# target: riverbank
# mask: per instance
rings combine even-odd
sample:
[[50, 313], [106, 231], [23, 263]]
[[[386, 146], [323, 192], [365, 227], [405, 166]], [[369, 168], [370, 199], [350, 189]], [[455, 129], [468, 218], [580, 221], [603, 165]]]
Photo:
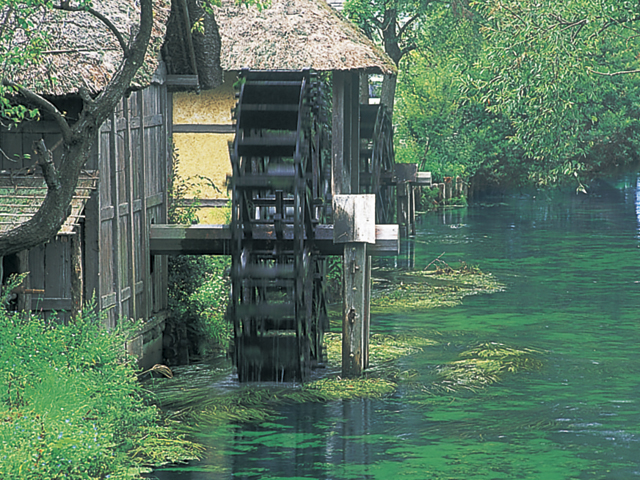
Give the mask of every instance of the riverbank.
[[166, 421], [139, 381], [135, 359], [127, 355], [124, 348], [125, 343], [136, 331], [135, 325], [123, 326], [120, 330], [107, 332], [94, 308], [87, 306], [82, 315], [66, 326], [34, 314], [7, 311], [7, 298], [3, 298], [0, 308], [0, 446], [0, 478], [16, 480], [47, 479], [135, 479], [154, 466], [197, 458], [202, 452], [201, 446], [189, 440], [183, 428]]

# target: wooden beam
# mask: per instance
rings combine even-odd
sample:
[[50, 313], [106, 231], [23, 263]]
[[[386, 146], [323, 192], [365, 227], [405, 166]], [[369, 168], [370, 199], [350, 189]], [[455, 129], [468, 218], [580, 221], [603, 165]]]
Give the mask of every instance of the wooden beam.
[[[182, 10], [183, 18], [183, 22], [187, 44], [187, 48], [189, 55], [190, 62], [194, 76], [198, 79], [198, 71], [197, 64], [193, 42], [192, 35], [192, 28], [190, 16], [186, 0], [181, 0], [180, 3]], [[198, 84], [199, 86], [199, 79]]]
[[345, 119], [345, 85], [347, 78], [347, 72], [339, 71], [333, 71], [333, 82], [332, 135], [332, 192], [334, 195], [339, 194], [346, 194], [350, 193], [350, 174], [348, 170], [349, 164], [345, 162], [345, 155], [349, 155], [345, 150], [345, 123], [348, 119]]
[[355, 194], [360, 193], [360, 100], [359, 96], [360, 80], [359, 71], [349, 73], [348, 89], [345, 101], [348, 105], [349, 118], [344, 127], [349, 129], [348, 138], [348, 142], [345, 146], [345, 150], [348, 150], [348, 156], [345, 152], [345, 157], [347, 157], [350, 164], [349, 169], [351, 180], [351, 186], [350, 193]]
[[[149, 237], [151, 254], [158, 255], [196, 254], [229, 255], [231, 251], [231, 230], [229, 225], [151, 225]], [[398, 225], [390, 225], [375, 225], [375, 244], [369, 244], [367, 251], [368, 255], [377, 256], [397, 255], [399, 251]], [[333, 243], [333, 225], [329, 224], [316, 225], [314, 245], [322, 255], [343, 255], [343, 245]], [[265, 225], [254, 232], [254, 244], [255, 248], [266, 247], [277, 241], [275, 227], [271, 225]], [[293, 229], [286, 225], [283, 234], [285, 240], [293, 240]]]
[[361, 375], [365, 367], [365, 359], [368, 355], [368, 334], [365, 339], [365, 334], [369, 329], [369, 321], [367, 317], [369, 310], [367, 303], [368, 298], [367, 271], [367, 243], [361, 242], [344, 244], [344, 252], [343, 263], [344, 277], [342, 341], [342, 373], [344, 377], [355, 377]]
[[415, 184], [417, 185], [424, 186], [431, 186], [432, 184], [432, 177], [431, 172], [418, 172], [417, 171]]
[[235, 134], [237, 128], [232, 124], [173, 124], [172, 128], [174, 133], [202, 133], [225, 134]]
[[199, 81], [197, 75], [167, 75], [166, 82], [167, 86], [172, 87], [190, 87], [194, 88], [199, 86]]

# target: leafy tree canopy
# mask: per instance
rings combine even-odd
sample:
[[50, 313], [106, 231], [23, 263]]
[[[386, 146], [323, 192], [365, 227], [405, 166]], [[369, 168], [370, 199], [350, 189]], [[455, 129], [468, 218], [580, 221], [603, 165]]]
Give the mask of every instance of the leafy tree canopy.
[[481, 101], [489, 112], [507, 116], [515, 130], [512, 138], [532, 161], [531, 175], [540, 183], [556, 180], [560, 175], [578, 175], [582, 170], [602, 167], [593, 155], [610, 144], [630, 142], [628, 146], [635, 152], [637, 139], [628, 137], [630, 127], [637, 137], [639, 67], [637, 55], [640, 50], [640, 4], [626, 1], [571, 0], [561, 2], [549, 1], [501, 1], [481, 0], [471, 4], [483, 18], [481, 29], [484, 36], [484, 48], [473, 69], [467, 72], [463, 94]]
[[623, 164], [637, 161], [640, 144], [640, 78], [639, 51], [640, 5], [625, 1], [570, 0], [562, 2], [545, 1], [479, 0], [455, 10], [452, 4], [431, 4], [419, 21], [419, 31], [413, 33], [414, 49], [402, 60], [396, 113], [398, 154], [401, 160], [417, 162], [437, 175], [479, 176], [500, 183], [550, 185], [571, 179], [581, 189], [582, 180]]

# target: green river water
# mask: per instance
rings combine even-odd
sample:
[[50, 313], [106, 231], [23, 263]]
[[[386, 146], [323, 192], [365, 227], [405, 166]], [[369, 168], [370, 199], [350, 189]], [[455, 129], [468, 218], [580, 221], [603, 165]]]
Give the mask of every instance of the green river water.
[[[421, 269], [443, 252], [446, 262], [466, 261], [495, 276], [506, 287], [498, 294], [467, 296], [459, 306], [421, 311], [378, 313], [372, 316], [372, 333], [411, 333], [437, 339], [438, 343], [397, 361], [397, 369], [417, 372], [409, 381], [401, 382], [396, 393], [385, 398], [282, 405], [277, 418], [266, 423], [201, 429], [199, 440], [210, 446], [202, 461], [158, 470], [152, 475], [162, 480], [247, 479], [410, 479], [640, 479], [640, 183], [635, 178], [615, 183], [615, 189], [602, 187], [592, 196], [569, 194], [535, 198], [531, 196], [502, 198], [495, 203], [425, 215], [420, 220], [414, 244], [416, 268]], [[459, 353], [482, 342], [498, 342], [516, 348], [536, 348], [543, 367], [532, 371], [517, 372], [474, 392], [448, 394], [429, 391], [439, 366], [458, 358]], [[212, 389], [238, 389], [228, 367], [218, 368], [218, 375], [210, 372]]]

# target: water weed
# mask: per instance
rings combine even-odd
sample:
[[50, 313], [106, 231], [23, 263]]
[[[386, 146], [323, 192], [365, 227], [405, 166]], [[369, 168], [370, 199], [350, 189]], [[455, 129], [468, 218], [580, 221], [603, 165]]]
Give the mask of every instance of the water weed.
[[449, 363], [438, 368], [437, 381], [427, 389], [439, 392], [454, 392], [464, 390], [474, 391], [499, 381], [506, 375], [526, 371], [539, 370], [542, 366], [542, 362], [539, 358], [541, 351], [529, 348], [518, 349], [496, 342], [489, 342], [480, 344], [461, 353], [461, 359]]
[[[370, 366], [374, 367], [384, 363], [392, 361], [404, 356], [421, 351], [424, 346], [433, 345], [437, 343], [436, 341], [423, 337], [407, 335], [397, 335], [371, 334], [369, 341], [369, 358]], [[341, 365], [342, 357], [342, 335], [338, 333], [325, 333], [325, 343], [327, 354], [329, 364], [335, 366]]]
[[[454, 306], [459, 305], [464, 297], [472, 295], [497, 293], [504, 290], [504, 285], [492, 275], [484, 273], [477, 267], [462, 263], [460, 267], [454, 269], [445, 264], [438, 264], [431, 270], [403, 272], [391, 281], [384, 278], [374, 278], [374, 289], [372, 294], [371, 311], [375, 313], [382, 313], [390, 310], [399, 311], [409, 311]], [[383, 275], [394, 272], [379, 271], [378, 275]]]

